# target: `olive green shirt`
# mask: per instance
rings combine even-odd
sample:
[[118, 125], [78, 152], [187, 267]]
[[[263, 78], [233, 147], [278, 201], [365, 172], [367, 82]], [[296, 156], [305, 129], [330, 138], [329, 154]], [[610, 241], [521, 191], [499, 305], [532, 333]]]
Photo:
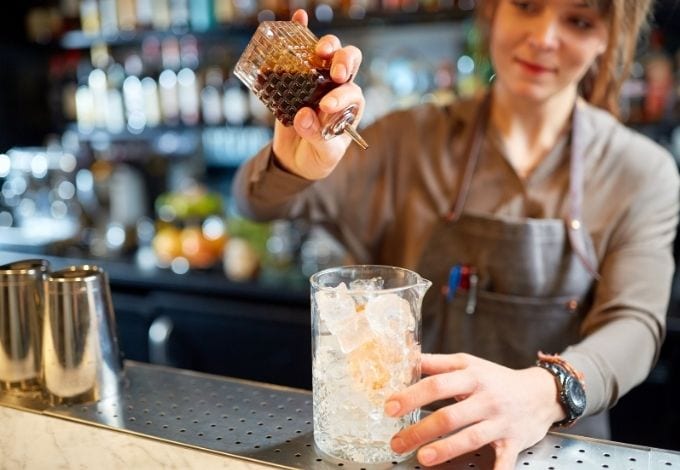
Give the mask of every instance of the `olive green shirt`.
[[[581, 326], [582, 340], [563, 351], [562, 356], [585, 375], [588, 402], [586, 414], [593, 414], [613, 406], [620, 396], [645, 379], [657, 357], [664, 335], [665, 320], [674, 266], [672, 251], [679, 211], [679, 183], [677, 167], [670, 154], [649, 139], [624, 127], [607, 112], [586, 105], [583, 112], [585, 155], [585, 168], [582, 223], [594, 242], [601, 280], [596, 284], [593, 305]], [[450, 209], [465, 156], [462, 149], [480, 101], [473, 99], [442, 107], [427, 105], [392, 113], [361, 131], [370, 147], [364, 152], [353, 143], [334, 172], [322, 181], [312, 182], [287, 172], [274, 162], [269, 145], [240, 168], [235, 178], [233, 193], [241, 214], [259, 220], [302, 217], [323, 225], [343, 243], [356, 262], [394, 265], [415, 269], [433, 225]], [[569, 139], [565, 136], [526, 179], [520, 178], [504, 154], [498, 139], [488, 130], [464, 210], [493, 215], [540, 218], [558, 218], [567, 214], [569, 179]]]

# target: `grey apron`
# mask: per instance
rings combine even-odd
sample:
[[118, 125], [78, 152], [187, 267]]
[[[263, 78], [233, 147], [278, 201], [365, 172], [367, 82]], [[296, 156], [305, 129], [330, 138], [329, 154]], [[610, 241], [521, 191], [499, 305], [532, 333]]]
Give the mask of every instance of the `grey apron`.
[[[423, 351], [442, 353], [465, 352], [514, 368], [527, 368], [535, 363], [537, 352], [558, 353], [580, 340], [579, 327], [591, 304], [594, 281], [599, 277], [596, 270], [597, 262], [591, 240], [581, 221], [581, 206], [583, 190], [583, 160], [581, 149], [578, 105], [574, 108], [570, 162], [569, 208], [563, 219], [541, 219], [501, 217], [462, 212], [480, 154], [481, 143], [485, 134], [491, 100], [489, 94], [480, 107], [466, 147], [467, 161], [459, 177], [457, 192], [452, 209], [435, 224], [419, 264], [418, 273], [434, 282], [423, 302]], [[565, 432], [603, 438], [609, 438], [608, 415], [604, 413], [582, 419]], [[449, 289], [451, 270], [456, 265], [463, 273], [457, 289]]]

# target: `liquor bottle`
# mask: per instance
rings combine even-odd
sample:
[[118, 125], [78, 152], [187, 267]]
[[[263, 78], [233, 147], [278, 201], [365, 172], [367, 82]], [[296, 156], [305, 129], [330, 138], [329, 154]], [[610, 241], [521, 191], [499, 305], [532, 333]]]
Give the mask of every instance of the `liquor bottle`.
[[153, 7], [152, 0], [136, 0], [136, 10], [137, 26], [142, 29], [149, 29], [152, 27], [153, 23], [154, 12]]
[[170, 26], [174, 31], [181, 32], [188, 30], [189, 24], [189, 9], [188, 0], [169, 0], [170, 16]]
[[125, 119], [123, 103], [123, 99], [121, 91], [125, 77], [125, 73], [123, 67], [119, 64], [114, 62], [108, 68], [106, 72], [107, 94], [107, 110], [106, 129], [112, 133], [121, 133], [125, 128]]
[[62, 18], [63, 24], [63, 31], [71, 31], [79, 29], [80, 25], [79, 18], [79, 10], [80, 6], [78, 0], [60, 0], [60, 10]]
[[644, 114], [646, 122], [653, 122], [658, 121], [669, 115], [671, 105], [673, 86], [673, 67], [672, 60], [663, 48], [663, 38], [660, 30], [654, 30], [650, 38], [650, 49], [648, 53], [645, 57], [644, 65], [645, 69], [646, 93], [644, 104]]
[[137, 13], [135, 4], [135, 0], [117, 0], [118, 20], [120, 31], [134, 31], [137, 25]]
[[106, 36], [111, 35], [116, 35], [119, 31], [118, 16], [116, 0], [99, 0], [99, 11], [100, 17], [101, 33]]
[[178, 39], [174, 36], [166, 36], [161, 43], [161, 64], [164, 69], [176, 71], [180, 69], [181, 65], [180, 47]]
[[186, 125], [196, 125], [199, 121], [199, 105], [198, 86], [195, 73], [191, 68], [183, 68], [177, 73], [178, 93], [178, 102], [181, 122]]
[[82, 0], [80, 4], [80, 8], [81, 28], [84, 34], [91, 36], [98, 36], [101, 32], [99, 10], [99, 6], [96, 0]]
[[88, 86], [91, 93], [95, 128], [106, 128], [108, 111], [108, 99], [106, 74], [101, 68], [96, 68], [90, 72], [88, 79]]
[[170, 126], [176, 126], [179, 122], [179, 101], [177, 75], [172, 69], [164, 69], [159, 76], [159, 92], [161, 116], [163, 123]]
[[138, 76], [134, 75], [127, 76], [123, 83], [123, 100], [125, 109], [127, 128], [132, 134], [138, 134], [142, 132], [146, 126], [146, 118], [144, 106], [144, 95], [141, 81]]
[[169, 29], [171, 24], [171, 18], [170, 13], [169, 0], [152, 0], [152, 11], [153, 13], [151, 17], [152, 21], [152, 25], [153, 29], [157, 30], [162, 31]]
[[216, 19], [215, 16], [215, 6], [212, 0], [191, 0], [189, 6], [189, 10], [191, 29], [195, 31], [201, 31], [201, 32], [209, 30], [214, 27]]
[[152, 128], [159, 126], [162, 120], [158, 88], [156, 81], [150, 77], [144, 77], [141, 81], [144, 105], [144, 113], [147, 125]]
[[230, 78], [225, 84], [225, 89], [223, 99], [223, 110], [225, 118], [228, 124], [235, 126], [243, 126], [249, 117], [249, 105], [247, 91], [243, 89], [240, 82], [234, 78]]
[[230, 23], [234, 20], [235, 16], [235, 8], [232, 0], [214, 0], [214, 9], [215, 21], [219, 24], [226, 24]]
[[222, 123], [224, 118], [222, 108], [222, 90], [223, 80], [222, 71], [217, 67], [209, 67], [205, 73], [205, 85], [201, 92], [201, 106], [203, 122], [207, 125], [218, 125]]

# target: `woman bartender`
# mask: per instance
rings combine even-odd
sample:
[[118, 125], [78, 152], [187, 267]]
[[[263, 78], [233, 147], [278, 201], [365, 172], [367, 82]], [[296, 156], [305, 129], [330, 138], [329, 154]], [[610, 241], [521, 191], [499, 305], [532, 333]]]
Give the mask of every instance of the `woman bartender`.
[[[331, 77], [341, 85], [323, 98], [318, 111], [306, 108], [297, 113], [293, 128], [276, 124], [273, 142], [240, 169], [235, 181], [235, 198], [243, 214], [259, 219], [303, 217], [324, 225], [343, 242], [356, 261], [410, 267], [434, 282], [423, 307], [423, 349], [439, 354], [423, 354], [424, 380], [387, 400], [385, 413], [396, 416], [441, 399], [455, 399], [393, 438], [392, 448], [399, 453], [418, 448], [419, 462], [431, 466], [490, 443], [496, 451], [496, 469], [513, 468], [519, 452], [540, 440], [553, 425], [576, 425], [568, 432], [603, 437], [608, 433], [606, 410], [650, 372], [662, 342], [673, 266], [672, 247], [678, 216], [678, 174], [672, 158], [659, 146], [623, 126], [615, 118], [618, 92], [628, 70], [640, 28], [648, 12], [650, 0], [486, 0], [478, 12], [496, 74], [487, 95], [443, 107], [425, 105], [390, 114], [361, 132], [371, 147], [363, 152], [344, 135], [327, 141], [320, 136], [320, 119], [353, 103], [364, 104], [362, 92], [352, 81], [361, 61], [361, 52], [330, 35], [320, 39], [316, 53], [332, 60]], [[293, 20], [307, 24], [307, 14], [298, 10]]]

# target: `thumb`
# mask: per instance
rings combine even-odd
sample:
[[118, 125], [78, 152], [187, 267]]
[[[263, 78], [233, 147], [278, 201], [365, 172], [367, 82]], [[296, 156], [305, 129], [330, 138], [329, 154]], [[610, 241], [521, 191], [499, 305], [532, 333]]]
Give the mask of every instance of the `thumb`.
[[493, 470], [514, 470], [516, 467], [516, 463], [519, 451], [513, 447], [496, 447], [496, 453], [495, 462]]

